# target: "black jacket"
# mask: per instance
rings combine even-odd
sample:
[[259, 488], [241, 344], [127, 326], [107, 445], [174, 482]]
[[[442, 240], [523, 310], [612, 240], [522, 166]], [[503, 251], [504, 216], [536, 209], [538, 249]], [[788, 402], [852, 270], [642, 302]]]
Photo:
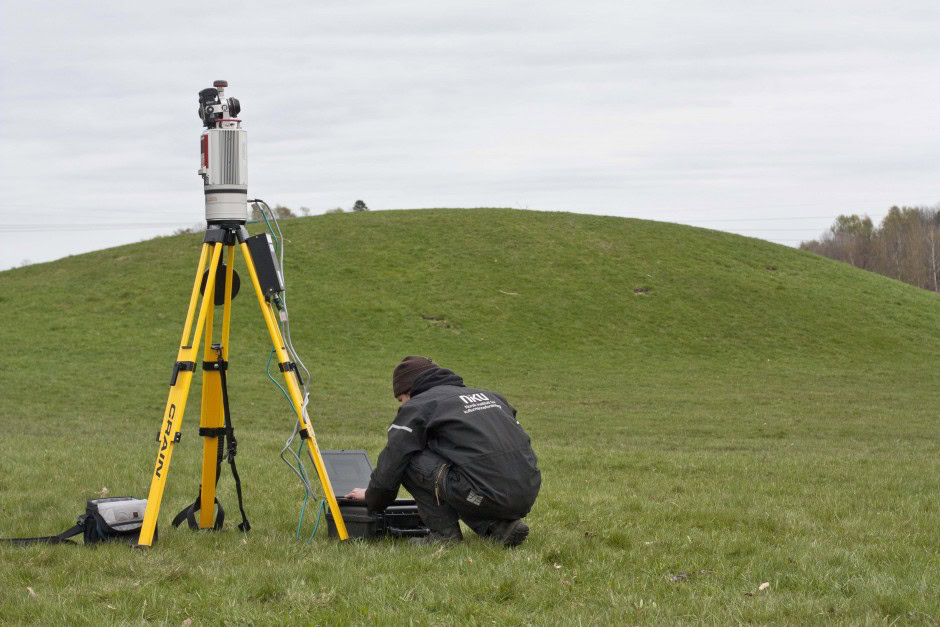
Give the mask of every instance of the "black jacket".
[[541, 476], [529, 437], [516, 419], [516, 411], [499, 393], [465, 387], [461, 377], [444, 368], [435, 368], [422, 373], [416, 378], [412, 391], [412, 398], [402, 405], [388, 431], [388, 444], [380, 454], [366, 493], [366, 501], [370, 511], [382, 510], [396, 498], [401, 479], [413, 455], [427, 449], [450, 461], [453, 467], [470, 485], [474, 492], [485, 497], [493, 507], [522, 515], [528, 512], [540, 488]]

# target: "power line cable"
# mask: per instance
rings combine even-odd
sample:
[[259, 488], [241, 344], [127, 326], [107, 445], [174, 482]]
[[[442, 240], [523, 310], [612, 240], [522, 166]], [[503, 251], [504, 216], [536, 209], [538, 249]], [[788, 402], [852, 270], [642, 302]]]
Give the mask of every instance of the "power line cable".
[[54, 224], [0, 224], [0, 232], [39, 232], [62, 231], [85, 231], [106, 230], [162, 228], [181, 228], [185, 225], [181, 222], [134, 223], [112, 223]]
[[[820, 229], [816, 228], [807, 228], [795, 227], [793, 228], [762, 229], [749, 229], [746, 231], [750, 233], [757, 232], [792, 232], [796, 231], [805, 232], [820, 232]], [[725, 232], [735, 232], [733, 231], [729, 231], [722, 229]], [[691, 224], [686, 226], [692, 226]]]
[[[699, 219], [693, 219], [683, 220], [686, 222], [729, 222], [773, 221], [786, 220], [799, 220], [822, 219], [834, 220], [840, 216], [845, 214], [840, 214], [835, 216], [810, 216], [778, 217], [744, 218]], [[889, 214], [874, 214], [864, 213], [869, 217], [882, 217]]]

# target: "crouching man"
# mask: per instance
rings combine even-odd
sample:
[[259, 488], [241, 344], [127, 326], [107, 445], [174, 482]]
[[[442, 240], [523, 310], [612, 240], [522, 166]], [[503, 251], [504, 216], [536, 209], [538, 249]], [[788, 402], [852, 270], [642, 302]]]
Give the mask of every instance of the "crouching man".
[[345, 496], [351, 499], [364, 500], [371, 511], [381, 511], [395, 500], [400, 484], [414, 496], [420, 516], [432, 532], [424, 541], [456, 542], [462, 540], [459, 519], [479, 535], [510, 547], [522, 544], [530, 531], [523, 519], [535, 502], [541, 483], [541, 476], [529, 437], [515, 417], [517, 412], [499, 393], [466, 387], [461, 377], [424, 357], [407, 356], [393, 370], [393, 392], [400, 405], [396, 418], [389, 428], [387, 445], [380, 455], [367, 489], [357, 488]]

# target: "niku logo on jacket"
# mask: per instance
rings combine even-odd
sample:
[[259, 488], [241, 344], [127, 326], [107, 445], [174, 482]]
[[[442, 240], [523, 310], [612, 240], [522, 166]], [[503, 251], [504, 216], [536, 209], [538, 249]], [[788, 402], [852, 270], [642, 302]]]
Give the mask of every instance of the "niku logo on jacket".
[[485, 394], [481, 393], [477, 393], [470, 395], [460, 395], [459, 398], [466, 404], [470, 404], [478, 402], [486, 401], [490, 400]]
[[495, 401], [491, 400], [483, 393], [476, 393], [469, 395], [459, 395], [459, 397], [464, 403], [464, 414], [466, 414], [481, 410], [495, 407], [502, 408], [500, 404]]

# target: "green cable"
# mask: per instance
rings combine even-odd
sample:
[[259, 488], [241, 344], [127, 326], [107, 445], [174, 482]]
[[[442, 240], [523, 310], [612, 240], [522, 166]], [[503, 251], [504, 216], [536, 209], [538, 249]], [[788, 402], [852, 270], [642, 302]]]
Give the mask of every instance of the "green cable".
[[279, 252], [279, 242], [277, 237], [272, 229], [266, 213], [262, 209], [261, 213], [267, 228], [271, 235], [274, 241], [276, 256]]
[[298, 451], [296, 457], [298, 460], [298, 469], [305, 487], [305, 492], [297, 528], [295, 536], [296, 541], [300, 539], [300, 532], [305, 514], [305, 510], [308, 499], [310, 493], [309, 484], [300, 456], [303, 444], [302, 439], [298, 447]]
[[[265, 372], [268, 377], [280, 390], [291, 405], [292, 409], [296, 412], [296, 408], [294, 406], [289, 394], [278, 382], [272, 375], [270, 371], [270, 364], [272, 359], [276, 352], [273, 345], [265, 368]], [[266, 212], [262, 210], [261, 213], [267, 228], [274, 242], [275, 252], [276, 256], [279, 252], [280, 244], [278, 239], [268, 220]], [[280, 321], [278, 325], [280, 328]]]
[[268, 377], [278, 388], [284, 395], [287, 399], [290, 404], [292, 408], [296, 413], [296, 407], [295, 409], [293, 403], [288, 393], [278, 382], [272, 375], [270, 369], [270, 364], [272, 359], [275, 354], [275, 349], [272, 347], [268, 360], [265, 367], [265, 372]]
[[300, 532], [305, 514], [305, 510], [308, 498], [308, 494], [309, 490], [307, 490], [305, 485], [305, 492], [303, 502], [295, 536], [295, 540], [300, 540]]
[[320, 504], [318, 509], [318, 513], [317, 520], [313, 529], [306, 543], [309, 544], [312, 540], [318, 530], [322, 514], [324, 513], [326, 504], [325, 500], [321, 499]]
[[[310, 492], [307, 486], [309, 485], [300, 455], [304, 443], [301, 441], [297, 454], [299, 474], [304, 478], [305, 492], [297, 528], [295, 535], [295, 539], [300, 539], [300, 533]], [[265, 372], [268, 377], [278, 388], [287, 399], [293, 409], [296, 412], [293, 402], [288, 393], [271, 374], [270, 365], [272, 359], [276, 351], [272, 346], [265, 368]], [[279, 254], [280, 243], [276, 234], [269, 221], [266, 213], [262, 209], [261, 214], [264, 220], [266, 226], [274, 242], [275, 251], [275, 255]], [[318, 530], [321, 519], [325, 509], [325, 500], [321, 499], [319, 505], [317, 519], [312, 532], [306, 542], [310, 543]]]
[[[265, 368], [265, 372], [270, 380], [278, 387], [287, 399], [296, 413], [296, 410], [289, 395], [271, 374], [270, 369], [270, 364], [272, 359], [275, 354], [275, 350], [273, 345]], [[267, 228], [274, 241], [275, 255], [277, 255], [279, 251], [280, 243], [269, 222], [265, 211], [261, 210], [260, 212], [263, 218]]]
[[[305, 493], [297, 529], [295, 535], [295, 539], [300, 540], [300, 532], [305, 514], [305, 510], [310, 492], [306, 487], [309, 483], [306, 476], [302, 463], [299, 463], [298, 466], [301, 473], [305, 480]], [[325, 510], [325, 500], [321, 499], [318, 508], [317, 520], [311, 533], [305, 543], [309, 544], [317, 532], [323, 514]], [[303, 447], [302, 440], [298, 446], [297, 457], [299, 460]]]

